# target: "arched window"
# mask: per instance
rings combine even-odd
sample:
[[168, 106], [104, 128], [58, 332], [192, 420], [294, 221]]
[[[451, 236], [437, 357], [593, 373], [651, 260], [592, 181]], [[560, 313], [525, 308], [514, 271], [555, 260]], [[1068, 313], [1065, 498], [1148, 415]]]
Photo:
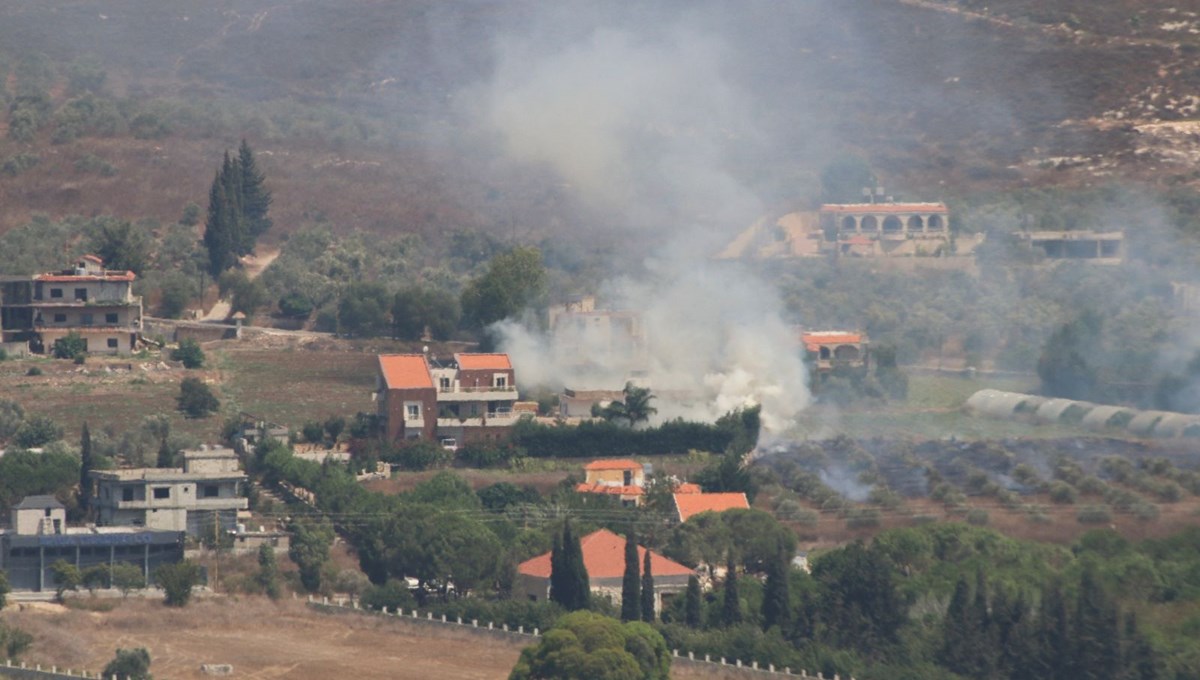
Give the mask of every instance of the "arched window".
[[903, 232], [903, 226], [901, 220], [895, 216], [889, 216], [883, 220], [883, 232], [893, 234]]
[[928, 217], [927, 228], [928, 231], [941, 231], [944, 227], [944, 223], [942, 217], [939, 215], [932, 215]]
[[857, 231], [857, 224], [855, 218], [852, 216], [846, 216], [842, 219], [841, 230], [850, 232]]
[[873, 216], [869, 215], [862, 218], [860, 225], [861, 231], [868, 232], [874, 232], [878, 230], [878, 224], [877, 219]]
[[924, 223], [922, 219], [919, 215], [914, 215], [909, 217], [907, 225], [910, 232], [919, 232], [924, 231]]

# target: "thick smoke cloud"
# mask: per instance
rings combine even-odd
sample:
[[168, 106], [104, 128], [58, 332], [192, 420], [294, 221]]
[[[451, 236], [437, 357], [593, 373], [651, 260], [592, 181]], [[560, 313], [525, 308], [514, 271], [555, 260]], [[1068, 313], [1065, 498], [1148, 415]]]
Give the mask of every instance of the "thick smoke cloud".
[[[611, 308], [641, 312], [646, 339], [643, 382], [658, 395], [659, 419], [680, 416], [710, 420], [734, 408], [761, 404], [765, 429], [782, 432], [811, 398], [794, 331], [784, 322], [776, 290], [744, 269], [708, 260], [718, 244], [764, 212], [762, 202], [730, 169], [730, 153], [760, 137], [752, 122], [750, 99], [722, 73], [726, 48], [720, 37], [679, 17], [645, 30], [602, 23], [589, 31], [566, 32], [574, 39], [541, 40], [554, 32], [541, 25], [499, 39], [495, 78], [473, 93], [481, 123], [496, 134], [509, 157], [521, 162], [551, 167], [585, 202], [612, 215], [617, 238], [653, 244], [639, 276], [607, 282], [603, 297]], [[511, 353], [524, 383], [562, 384], [581, 389], [619, 389], [629, 377], [626, 366], [580, 367], [552, 361], [558, 355], [550, 339], [511, 322], [500, 325], [501, 347]]]

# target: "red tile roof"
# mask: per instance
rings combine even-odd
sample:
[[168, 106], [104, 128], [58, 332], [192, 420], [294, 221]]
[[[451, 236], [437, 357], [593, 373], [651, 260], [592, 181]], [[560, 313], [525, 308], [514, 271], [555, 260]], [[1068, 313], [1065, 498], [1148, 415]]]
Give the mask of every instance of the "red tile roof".
[[379, 355], [379, 367], [387, 389], [411, 389], [430, 388], [434, 386], [426, 359], [423, 354], [398, 354], [396, 355]]
[[592, 461], [583, 468], [588, 471], [609, 470], [643, 470], [643, 465], [631, 459], [604, 459]]
[[801, 332], [801, 340], [809, 351], [817, 351], [821, 345], [858, 344], [863, 342], [863, 337], [861, 333], [837, 331], [821, 331], [817, 332]]
[[97, 264], [103, 264], [103, 260], [96, 255], [92, 254], [83, 255], [81, 259], [86, 260], [93, 262]]
[[627, 486], [621, 485], [613, 485], [598, 483], [593, 484], [585, 482], [577, 483], [575, 490], [580, 493], [589, 493], [615, 495], [640, 495], [644, 493], [643, 487], [632, 485]]
[[702, 493], [702, 489], [698, 484], [690, 483], [680, 483], [674, 488], [674, 493], [679, 494], [698, 494]]
[[749, 509], [748, 499], [744, 493], [715, 493], [683, 494], [677, 493], [673, 495], [680, 521], [686, 521], [692, 516], [706, 511], [719, 512], [732, 509]]
[[454, 355], [459, 368], [465, 370], [512, 370], [512, 365], [507, 354], [499, 353], [460, 353]]
[[825, 204], [820, 207], [820, 212], [825, 213], [848, 214], [912, 213], [948, 213], [948, 208], [942, 203], [937, 202], [933, 203], [875, 203], [853, 204]]
[[[590, 579], [619, 579], [624, 575], [624, 561], [625, 539], [605, 528], [580, 538], [580, 542], [586, 569]], [[651, 571], [654, 576], [690, 576], [694, 571], [651, 550]], [[518, 567], [518, 573], [541, 578], [550, 578], [550, 553], [548, 552], [523, 562]], [[638, 557], [639, 569], [644, 559], [646, 548], [638, 545]]]

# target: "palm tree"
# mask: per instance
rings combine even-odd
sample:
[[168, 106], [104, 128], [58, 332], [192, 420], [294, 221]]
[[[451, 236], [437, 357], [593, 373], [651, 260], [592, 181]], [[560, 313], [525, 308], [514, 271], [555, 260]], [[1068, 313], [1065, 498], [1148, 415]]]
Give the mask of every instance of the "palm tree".
[[641, 422], [647, 422], [651, 415], [657, 414], [657, 409], [649, 404], [655, 398], [648, 388], [637, 387], [628, 381], [623, 390], [624, 400], [612, 402], [599, 413], [608, 421], [627, 420], [632, 428]]

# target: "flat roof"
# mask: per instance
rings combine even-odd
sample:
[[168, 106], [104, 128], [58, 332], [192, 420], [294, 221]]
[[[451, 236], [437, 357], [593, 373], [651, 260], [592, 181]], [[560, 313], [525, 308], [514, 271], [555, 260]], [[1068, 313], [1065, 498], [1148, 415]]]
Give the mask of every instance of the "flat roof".
[[166, 482], [173, 481], [183, 482], [208, 480], [213, 481], [227, 479], [242, 479], [246, 477], [245, 473], [240, 471], [210, 472], [186, 472], [181, 468], [137, 468], [135, 469], [95, 470], [91, 472], [92, 476], [97, 479], [124, 481]]

